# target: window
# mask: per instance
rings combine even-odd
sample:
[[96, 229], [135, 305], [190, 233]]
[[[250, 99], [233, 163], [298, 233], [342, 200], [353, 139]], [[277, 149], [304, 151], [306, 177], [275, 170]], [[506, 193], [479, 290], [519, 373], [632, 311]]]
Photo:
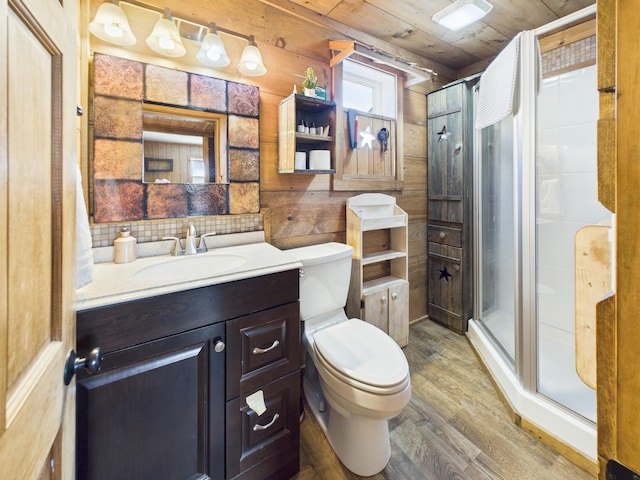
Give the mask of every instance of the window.
[[343, 108], [348, 109], [354, 109], [364, 112], [376, 114], [396, 119], [396, 76], [386, 72], [361, 63], [346, 59], [343, 63]]
[[336, 120], [338, 133], [336, 143], [336, 172], [332, 186], [335, 190], [380, 191], [401, 190], [403, 186], [402, 171], [403, 149], [402, 130], [403, 126], [402, 101], [404, 77], [403, 72], [352, 51], [349, 56], [334, 63], [334, 98], [336, 105]]

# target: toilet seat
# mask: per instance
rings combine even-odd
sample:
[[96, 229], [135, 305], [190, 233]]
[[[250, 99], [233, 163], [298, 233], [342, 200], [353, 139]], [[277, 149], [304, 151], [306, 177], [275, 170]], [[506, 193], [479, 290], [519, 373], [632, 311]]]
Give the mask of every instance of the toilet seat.
[[326, 370], [339, 380], [354, 387], [367, 392], [381, 394], [393, 394], [405, 389], [409, 381], [409, 372], [407, 360], [399, 346], [391, 338], [378, 328], [359, 319], [351, 319], [320, 330], [315, 332], [313, 346], [318, 360]]

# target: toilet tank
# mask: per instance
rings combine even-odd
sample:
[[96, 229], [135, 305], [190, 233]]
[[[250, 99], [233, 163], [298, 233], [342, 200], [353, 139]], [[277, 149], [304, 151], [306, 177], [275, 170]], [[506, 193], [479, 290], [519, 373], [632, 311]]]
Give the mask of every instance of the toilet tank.
[[302, 269], [303, 273], [300, 279], [300, 316], [302, 321], [343, 308], [346, 304], [351, 273], [351, 262], [353, 251], [352, 246], [334, 242], [286, 250], [303, 264]]

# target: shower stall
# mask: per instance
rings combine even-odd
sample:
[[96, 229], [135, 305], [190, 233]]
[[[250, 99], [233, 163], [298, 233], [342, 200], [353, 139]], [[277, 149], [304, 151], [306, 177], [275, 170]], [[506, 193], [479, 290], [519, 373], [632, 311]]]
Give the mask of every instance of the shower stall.
[[538, 38], [594, 16], [596, 7], [590, 7], [539, 29], [520, 33], [515, 66], [514, 106], [507, 116], [490, 125], [476, 129], [474, 242], [475, 248], [474, 316], [469, 323], [469, 337], [503, 394], [523, 420], [555, 437], [586, 457], [596, 462], [596, 393], [581, 380], [575, 370], [574, 287], [574, 235], [582, 226], [611, 221], [611, 213], [597, 202], [596, 122], [598, 118], [598, 97], [595, 60], [595, 33], [572, 44], [540, 54]]

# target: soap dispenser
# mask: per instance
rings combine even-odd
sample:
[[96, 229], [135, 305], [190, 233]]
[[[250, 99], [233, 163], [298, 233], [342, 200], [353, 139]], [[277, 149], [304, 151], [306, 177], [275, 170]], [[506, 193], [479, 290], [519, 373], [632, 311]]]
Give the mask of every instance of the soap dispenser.
[[134, 261], [136, 258], [136, 238], [130, 235], [129, 228], [123, 227], [121, 230], [118, 238], [114, 240], [114, 263], [126, 263]]

